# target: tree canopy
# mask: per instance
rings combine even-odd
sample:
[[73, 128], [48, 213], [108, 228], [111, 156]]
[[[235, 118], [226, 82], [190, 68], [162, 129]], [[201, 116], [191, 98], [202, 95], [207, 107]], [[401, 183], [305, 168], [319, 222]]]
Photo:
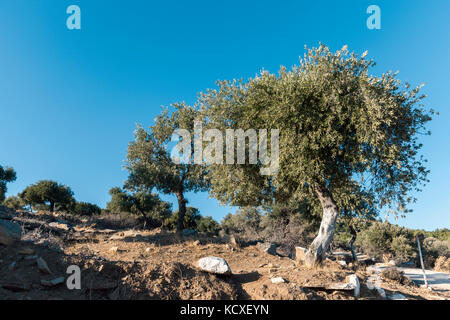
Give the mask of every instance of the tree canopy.
[[194, 164], [192, 160], [177, 164], [173, 161], [171, 155], [172, 150], [168, 147], [174, 133], [178, 129], [184, 129], [192, 133], [192, 141], [193, 138], [194, 121], [198, 120], [199, 116], [197, 110], [193, 107], [188, 106], [184, 104], [177, 104], [173, 106], [172, 110], [166, 109], [155, 119], [155, 123], [147, 133], [140, 125], [135, 132], [135, 140], [130, 143], [128, 148], [127, 163], [126, 167], [129, 172], [129, 177], [125, 187], [131, 190], [151, 190], [155, 189], [165, 194], [173, 194], [177, 196], [179, 210], [180, 211], [177, 228], [179, 232], [183, 229], [183, 221], [186, 210], [186, 204], [185, 193], [189, 192], [206, 191], [209, 185], [206, 176], [206, 172], [203, 166]]
[[142, 216], [146, 225], [149, 223], [153, 224], [155, 223], [162, 224], [166, 218], [170, 217], [171, 211], [171, 205], [168, 203], [161, 200], [157, 194], [152, 194], [147, 191], [139, 191], [134, 193], [130, 193], [117, 187], [110, 189], [111, 200], [107, 205], [107, 210], [116, 213], [129, 213]]
[[55, 208], [59, 210], [67, 210], [71, 208], [75, 203], [72, 190], [68, 186], [49, 180], [42, 180], [24, 189], [18, 196], [27, 204], [32, 205], [48, 205], [50, 212], [54, 212]]
[[404, 214], [408, 212], [407, 205], [415, 200], [410, 191], [419, 191], [427, 181], [428, 170], [424, 166], [425, 159], [418, 153], [422, 145], [418, 140], [418, 136], [429, 134], [424, 125], [431, 119], [434, 110], [426, 110], [421, 101], [425, 96], [420, 93], [420, 87], [411, 88], [409, 84], [401, 82], [397, 77], [397, 73], [388, 72], [378, 76], [369, 73], [375, 62], [366, 59], [367, 51], [360, 56], [348, 50], [346, 46], [333, 53], [327, 46], [321, 45], [308, 50], [298, 65], [289, 70], [283, 67], [277, 75], [265, 71], [245, 82], [241, 80], [219, 81], [216, 88], [202, 94], [199, 102], [208, 127], [222, 129], [279, 129], [279, 170], [274, 176], [262, 176], [259, 172], [260, 165], [210, 165], [211, 193], [221, 201], [235, 205], [256, 205], [295, 198], [300, 200], [305, 198], [323, 208], [323, 216], [319, 234], [310, 247], [309, 256], [310, 263], [319, 262], [328, 248], [334, 232], [334, 226], [338, 215], [372, 216], [384, 208], [395, 214]]
[[16, 180], [16, 173], [13, 168], [9, 167], [4, 168], [0, 164], [0, 203], [1, 203], [5, 200], [5, 196], [7, 191], [7, 184]]

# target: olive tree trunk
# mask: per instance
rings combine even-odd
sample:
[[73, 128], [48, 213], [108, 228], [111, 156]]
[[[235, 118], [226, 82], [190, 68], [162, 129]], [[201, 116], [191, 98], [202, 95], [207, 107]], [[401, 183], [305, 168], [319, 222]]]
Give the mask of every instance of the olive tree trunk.
[[178, 216], [177, 229], [177, 233], [181, 233], [183, 231], [184, 227], [184, 220], [186, 212], [186, 201], [184, 197], [183, 192], [178, 192], [176, 194], [178, 202]]
[[305, 263], [307, 266], [314, 267], [322, 263], [329, 248], [334, 235], [336, 222], [339, 212], [338, 208], [329, 190], [324, 187], [316, 187], [315, 191], [320, 201], [323, 211], [323, 215], [318, 235], [311, 244], [305, 256]]
[[349, 242], [349, 247], [351, 251], [352, 255], [353, 262], [354, 261], [358, 261], [357, 255], [356, 254], [354, 250], [354, 246], [353, 245], [356, 240], [357, 236], [357, 233], [354, 227], [352, 226], [350, 226], [349, 229], [352, 236], [351, 240]]
[[55, 204], [54, 202], [50, 202], [50, 204], [49, 209], [52, 214], [54, 212]]

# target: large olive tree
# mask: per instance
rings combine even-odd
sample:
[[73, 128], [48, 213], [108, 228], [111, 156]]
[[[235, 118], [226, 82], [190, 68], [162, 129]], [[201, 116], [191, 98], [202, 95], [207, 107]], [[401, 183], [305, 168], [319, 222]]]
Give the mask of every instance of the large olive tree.
[[206, 191], [209, 185], [206, 179], [206, 171], [202, 165], [194, 164], [193, 154], [185, 154], [186, 159], [177, 163], [173, 160], [173, 149], [169, 147], [172, 138], [177, 129], [182, 129], [189, 134], [193, 146], [194, 136], [194, 123], [199, 117], [196, 108], [181, 104], [175, 104], [171, 110], [166, 109], [155, 119], [155, 123], [148, 132], [139, 125], [135, 133], [135, 140], [129, 143], [126, 168], [129, 172], [129, 178], [124, 187], [131, 190], [151, 190], [155, 189], [165, 194], [173, 194], [177, 197], [179, 214], [178, 218], [177, 231], [181, 232], [184, 227], [183, 223], [186, 212], [186, 205], [185, 192]]
[[408, 211], [407, 204], [415, 200], [409, 193], [418, 190], [427, 180], [427, 170], [423, 164], [425, 160], [418, 153], [421, 146], [418, 140], [418, 135], [429, 134], [424, 127], [431, 118], [434, 110], [426, 110], [420, 101], [425, 97], [419, 93], [420, 87], [413, 88], [397, 79], [397, 73], [387, 72], [377, 77], [369, 72], [374, 62], [366, 59], [367, 51], [360, 56], [347, 50], [346, 46], [333, 54], [327, 46], [321, 45], [317, 48], [309, 49], [300, 61], [300, 65], [288, 70], [283, 66], [277, 75], [265, 71], [246, 82], [234, 80], [218, 82], [218, 87], [200, 95], [200, 103], [209, 127], [221, 129], [279, 129], [279, 169], [274, 175], [264, 176], [260, 173], [261, 162], [255, 165], [210, 165], [212, 189], [211, 193], [221, 201], [235, 205], [257, 205], [290, 199], [306, 199], [322, 207], [322, 219], [318, 234], [310, 246], [306, 256], [306, 263], [312, 266], [322, 262], [334, 235], [336, 220], [339, 215], [356, 216], [372, 215], [383, 208], [402, 215]]

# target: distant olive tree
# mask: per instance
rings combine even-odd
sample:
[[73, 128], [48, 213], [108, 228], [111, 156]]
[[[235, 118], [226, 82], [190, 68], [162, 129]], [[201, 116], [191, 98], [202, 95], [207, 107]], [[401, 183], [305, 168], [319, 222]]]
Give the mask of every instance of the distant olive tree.
[[74, 205], [71, 211], [73, 213], [77, 215], [89, 216], [94, 215], [98, 215], [102, 212], [100, 207], [94, 204], [86, 202], [79, 202], [77, 201]]
[[141, 191], [133, 193], [128, 192], [117, 187], [110, 189], [111, 201], [107, 203], [107, 210], [114, 213], [130, 213], [136, 215], [140, 215], [144, 220], [144, 227], [151, 225], [155, 222], [159, 224], [163, 224], [165, 220], [171, 215], [171, 204], [161, 200], [157, 194], [152, 194], [146, 191]]
[[0, 203], [1, 203], [5, 200], [5, 196], [7, 191], [7, 183], [14, 182], [16, 179], [16, 173], [13, 168], [9, 167], [4, 168], [0, 164]]
[[54, 181], [46, 180], [42, 180], [24, 189], [19, 195], [23, 202], [32, 206], [37, 205], [41, 205], [48, 206], [49, 212], [54, 212], [56, 207], [59, 210], [70, 210], [75, 203], [74, 194], [68, 186], [60, 184]]
[[21, 210], [23, 209], [25, 204], [24, 203], [19, 197], [15, 196], [9, 196], [3, 203], [5, 206], [11, 208], [15, 210]]
[[351, 213], [357, 216], [371, 215], [384, 208], [393, 213], [402, 215], [409, 212], [408, 205], [415, 200], [411, 192], [419, 191], [427, 181], [428, 171], [424, 165], [425, 161], [419, 154], [422, 144], [418, 141], [418, 136], [430, 134], [425, 128], [434, 112], [426, 109], [421, 102], [424, 97], [420, 92], [420, 87], [413, 88], [397, 79], [397, 73], [389, 72], [376, 76], [369, 72], [375, 64], [372, 60], [366, 60], [367, 52], [360, 56], [351, 52], [345, 47], [334, 53], [325, 45], [308, 50], [298, 65], [287, 71], [283, 66], [277, 75], [265, 71], [246, 82], [237, 80], [218, 82], [218, 87], [200, 95], [199, 103], [208, 127], [220, 129], [278, 129], [280, 133], [279, 142], [279, 171], [272, 176], [262, 176], [259, 169], [264, 165], [213, 165], [209, 167], [211, 183], [211, 194], [223, 202], [234, 205], [255, 206], [289, 198], [308, 199], [311, 203], [318, 202], [322, 209], [322, 219], [318, 234], [310, 246], [306, 256], [306, 264], [312, 266], [321, 262], [328, 250], [334, 234], [336, 221], [339, 215]]
[[129, 177], [125, 187], [131, 190], [151, 190], [155, 189], [165, 194], [172, 194], [177, 197], [179, 214], [177, 225], [177, 232], [181, 232], [184, 227], [183, 223], [186, 212], [186, 205], [188, 201], [185, 197], [185, 192], [207, 191], [209, 184], [204, 166], [194, 164], [191, 158], [183, 163], [178, 164], [173, 161], [171, 155], [172, 150], [168, 146], [171, 141], [173, 135], [177, 129], [184, 129], [188, 131], [192, 134], [191, 138], [193, 142], [194, 122], [199, 119], [198, 111], [193, 107], [187, 106], [183, 104], [178, 104], [173, 106], [173, 110], [166, 109], [156, 118], [155, 123], [147, 133], [140, 125], [135, 132], [135, 140], [130, 143], [128, 148], [127, 163], [126, 167], [129, 172]]

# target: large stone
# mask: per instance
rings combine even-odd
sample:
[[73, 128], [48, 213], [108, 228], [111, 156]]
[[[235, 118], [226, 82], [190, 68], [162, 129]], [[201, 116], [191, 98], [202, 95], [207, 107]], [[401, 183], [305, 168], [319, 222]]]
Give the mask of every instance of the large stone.
[[43, 258], [39, 257], [36, 260], [39, 271], [45, 274], [51, 274], [51, 272], [46, 262]]
[[349, 284], [353, 285], [354, 287], [354, 296], [355, 298], [359, 298], [360, 294], [360, 283], [358, 277], [355, 275], [357, 274], [353, 274], [349, 276], [348, 276], [347, 280]]
[[224, 275], [228, 275], [231, 274], [231, 270], [228, 264], [225, 259], [218, 257], [208, 256], [210, 257], [205, 257], [198, 260], [198, 265], [201, 270], [216, 274]]
[[268, 254], [273, 255], [277, 255], [276, 249], [277, 247], [275, 244], [267, 242], [263, 242], [265, 243], [259, 243], [258, 246], [261, 251]]
[[49, 226], [53, 228], [62, 230], [67, 231], [71, 230], [70, 229], [69, 225], [68, 225], [64, 223], [56, 222], [53, 222], [49, 223]]
[[14, 222], [5, 220], [0, 220], [0, 244], [6, 245], [10, 245], [14, 243], [15, 241], [19, 241], [21, 239], [22, 231], [20, 225]]
[[41, 282], [42, 285], [48, 287], [53, 287], [61, 284], [65, 282], [65, 278], [63, 277], [59, 277], [51, 280], [48, 280], [42, 279]]
[[304, 261], [307, 250], [306, 248], [299, 247], [295, 247], [295, 259], [300, 262], [302, 262]]
[[280, 277], [273, 277], [272, 279], [271, 277], [271, 281], [273, 284], [277, 284], [284, 283], [287, 281], [284, 278]]

